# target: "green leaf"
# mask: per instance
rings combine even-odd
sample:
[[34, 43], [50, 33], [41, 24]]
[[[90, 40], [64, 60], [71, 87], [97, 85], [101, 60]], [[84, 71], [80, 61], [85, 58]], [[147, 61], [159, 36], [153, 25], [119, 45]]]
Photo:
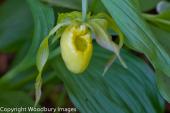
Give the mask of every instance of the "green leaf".
[[166, 10], [168, 11], [165, 11], [158, 15], [153, 15], [145, 14], [143, 15], [146, 20], [147, 20], [154, 25], [159, 27], [170, 32], [170, 10]]
[[81, 0], [71, 0], [73, 1], [67, 0], [43, 0], [41, 1], [49, 3], [58, 7], [62, 7], [72, 9], [80, 10], [81, 8]]
[[166, 76], [170, 76], [170, 59], [167, 53], [166, 52], [157, 41], [158, 40], [155, 40], [154, 36], [142, 18], [139, 11], [135, 8], [134, 4], [132, 4], [131, 0], [127, 0], [125, 3], [124, 0], [118, 0], [120, 1], [114, 0], [101, 0], [117, 24], [125, 35], [126, 36], [125, 43], [127, 46], [139, 52], [141, 52], [145, 54], [151, 62], [155, 68], [156, 69], [160, 70], [165, 73]]
[[17, 76], [19, 75], [26, 70], [27, 70], [31, 67], [36, 63], [36, 59], [35, 56], [39, 47], [40, 43], [45, 36], [47, 36], [48, 33], [54, 24], [54, 16], [53, 9], [48, 6], [47, 6], [43, 4], [38, 0], [27, 0], [27, 2], [29, 6], [33, 16], [34, 20], [34, 32], [31, 45], [29, 46], [29, 50], [27, 50], [27, 54], [25, 55], [23, 59], [20, 59], [20, 63], [14, 67], [0, 79], [0, 86], [4, 86], [4, 84], [7, 84], [13, 79]]
[[165, 51], [166, 49], [166, 51], [170, 56], [170, 43], [169, 45], [170, 40], [169, 35], [170, 37], [170, 32], [166, 30], [162, 30], [164, 29], [157, 27], [159, 26], [155, 26], [150, 23], [150, 28], [155, 35], [154, 39], [155, 37], [156, 41], [157, 39], [158, 41], [162, 46], [164, 49]]
[[0, 12], [0, 51], [3, 52], [13, 52], [17, 51], [21, 48], [25, 41], [29, 41], [31, 36], [32, 36], [33, 18], [32, 20], [31, 12], [29, 9], [29, 7], [25, 0], [15, 0], [9, 1], [11, 0], [6, 0], [2, 5], [1, 3]]
[[162, 0], [136, 0], [139, 1], [140, 6], [143, 11], [146, 11], [151, 10], [155, 8], [159, 2], [160, 1]]
[[116, 61], [112, 66], [110, 70], [107, 72], [105, 76], [102, 76], [102, 72], [106, 62], [110, 56], [111, 53], [98, 46], [94, 45], [94, 52], [92, 60], [87, 70], [83, 73], [79, 75], [75, 75], [67, 70], [67, 69], [60, 55], [53, 61], [52, 65], [54, 68], [58, 77], [64, 82], [66, 89], [69, 94], [69, 96], [74, 104], [79, 109], [81, 113], [139, 113], [137, 112], [146, 113], [163, 113], [163, 101], [158, 92], [155, 81], [155, 77], [154, 73], [151, 68], [147, 65], [140, 59], [129, 53], [130, 52], [123, 51], [121, 56], [124, 56], [125, 62], [127, 63], [128, 69], [123, 68], [120, 63]]
[[[169, 35], [170, 37], [170, 32], [163, 30], [162, 29], [151, 24], [150, 23], [151, 30], [155, 33], [155, 37], [160, 43], [169, 55], [170, 55], [170, 43], [169, 45], [170, 40]], [[170, 88], [169, 86], [170, 82], [170, 78], [166, 76], [165, 75], [164, 73], [158, 70], [157, 71], [157, 81], [158, 87], [160, 91], [160, 92], [165, 99], [170, 102], [170, 95], [169, 88]]]
[[[14, 91], [0, 91], [0, 101], [1, 99], [0, 104], [1, 107], [10, 108], [21, 108], [21, 107], [23, 108], [27, 108], [26, 112], [27, 111], [28, 113], [28, 107], [33, 107], [34, 103], [33, 101], [29, 96], [22, 92]], [[10, 111], [13, 113], [18, 113], [18, 111], [13, 111], [15, 112]], [[42, 113], [40, 112], [31, 112], [34, 113]], [[25, 111], [21, 112], [22, 113]], [[5, 113], [5, 111], [3, 112]]]
[[169, 102], [170, 102], [170, 89], [169, 91], [170, 88], [170, 84], [169, 86], [170, 82], [170, 77], [167, 77], [163, 72], [159, 71], [157, 71], [157, 81], [158, 87], [162, 96]]
[[[81, 5], [81, 3], [82, 5], [81, 0], [70, 0], [72, 1], [68, 0], [41, 0], [47, 3], [57, 7], [61, 7], [65, 9], [68, 8], [68, 9], [81, 11], [81, 7], [82, 9]], [[106, 10], [101, 2], [102, 1], [96, 0], [88, 0], [89, 11], [93, 11], [91, 12], [96, 13], [106, 11]]]
[[105, 7], [104, 6], [101, 2], [100, 0], [89, 0], [93, 2], [90, 3], [89, 1], [89, 11], [91, 11], [95, 14], [106, 11]]
[[122, 31], [125, 35], [126, 36], [125, 43], [127, 46], [139, 52], [141, 52], [145, 54], [148, 58], [156, 70], [161, 70], [162, 73], [164, 73], [164, 75], [170, 77], [170, 58], [168, 54], [158, 42], [154, 37], [154, 36], [146, 24], [143, 20], [140, 14], [141, 13], [136, 10], [135, 11], [135, 6], [132, 4], [130, 4], [131, 0], [127, 0], [127, 3], [126, 3], [122, 0], [119, 1], [119, 2], [115, 0], [102, 0], [102, 1]]

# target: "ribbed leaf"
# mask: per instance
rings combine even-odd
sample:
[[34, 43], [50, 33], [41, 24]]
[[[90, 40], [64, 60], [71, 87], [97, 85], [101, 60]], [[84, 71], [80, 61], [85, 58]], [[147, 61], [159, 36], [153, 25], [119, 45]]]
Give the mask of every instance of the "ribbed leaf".
[[[78, 10], [80, 11], [82, 9], [81, 6], [81, 0], [41, 0], [43, 1], [50, 4], [55, 6], [60, 7], [71, 9]], [[102, 3], [100, 2], [102, 1], [96, 0], [88, 0], [89, 11], [91, 11], [95, 13], [101, 12], [105, 11], [105, 9]]]
[[166, 10], [168, 11], [165, 11], [158, 15], [154, 15], [144, 14], [143, 16], [150, 22], [156, 26], [160, 27], [161, 28], [170, 32], [170, 10]]
[[139, 11], [137, 9], [134, 4], [131, 3], [132, 0], [123, 0], [118, 0], [120, 1], [114, 0], [101, 0], [104, 4], [106, 8], [107, 8], [111, 15], [115, 20], [122, 31], [123, 31], [127, 38], [126, 39], [126, 45], [136, 50], [145, 54], [151, 62], [155, 69], [162, 72], [165, 76], [169, 76], [170, 78], [170, 58], [166, 52], [154, 37], [150, 30], [146, 24], [143, 20], [141, 16]]
[[27, 2], [33, 15], [35, 27], [34, 29], [34, 33], [32, 41], [32, 43], [29, 48], [29, 50], [27, 50], [27, 54], [25, 55], [23, 59], [21, 59], [20, 63], [17, 65], [4, 76], [0, 79], [0, 85], [4, 85], [2, 84], [7, 83], [15, 77], [20, 73], [21, 73], [25, 70], [29, 69], [31, 66], [35, 64], [37, 49], [39, 48], [40, 44], [40, 43], [45, 36], [47, 36], [48, 33], [51, 29], [54, 23], [54, 16], [53, 9], [43, 4], [38, 0], [27, 0]]
[[163, 72], [159, 71], [157, 71], [157, 81], [158, 87], [160, 91], [160, 92], [165, 99], [169, 102], [170, 102], [170, 89], [169, 91], [170, 87], [170, 77], [165, 76]]
[[[160, 89], [160, 93], [163, 95], [166, 100], [170, 102], [170, 94], [169, 90], [170, 86], [169, 83], [170, 85], [170, 78], [166, 76], [165, 75], [164, 73], [159, 70], [157, 70], [157, 80], [158, 88]], [[169, 35], [170, 37], [170, 32], [163, 30], [162, 29], [152, 25], [149, 26], [151, 26], [151, 30], [154, 32], [156, 37], [155, 37], [160, 43], [169, 55], [170, 55], [170, 43], [169, 45], [170, 40]]]
[[155, 35], [154, 39], [155, 37], [156, 41], [157, 39], [158, 41], [162, 46], [164, 49], [165, 51], [166, 49], [166, 51], [170, 56], [170, 43], [169, 45], [170, 40], [169, 35], [170, 37], [170, 32], [162, 29], [157, 26], [150, 24], [150, 27], [152, 31]]
[[143, 11], [146, 11], [154, 9], [157, 5], [159, 1], [162, 1], [160, 0], [137, 0], [135, 1], [139, 1], [140, 6]]
[[69, 72], [65, 66], [60, 55], [54, 60], [52, 65], [56, 71], [56, 73], [60, 79], [64, 82], [66, 88], [72, 101], [79, 110], [83, 113], [163, 113], [163, 102], [158, 93], [155, 82], [154, 74], [152, 70], [141, 60], [137, 58], [129, 53], [124, 51], [122, 55], [126, 62], [128, 67], [128, 69], [123, 68], [120, 63], [116, 62], [112, 65], [111, 69], [110, 69], [103, 78], [102, 74], [103, 70], [106, 63], [111, 54], [107, 51], [103, 49], [98, 46], [95, 46], [92, 61], [89, 67], [86, 72], [80, 75], [75, 75]]
[[80, 10], [81, 8], [81, 0], [41, 0], [43, 1], [54, 5], [58, 7], [63, 7], [71, 9], [75, 9]]
[[114, 0], [101, 0], [104, 4], [122, 31], [126, 36], [126, 45], [136, 50], [145, 54], [149, 59], [152, 63], [156, 70], [157, 69], [162, 70], [165, 74], [166, 76], [170, 76], [170, 59], [168, 55], [158, 42], [155, 40], [153, 35], [148, 27], [141, 17], [140, 13], [131, 2], [131, 0], [118, 0], [120, 1]]
[[1, 4], [0, 9], [0, 51], [3, 52], [13, 52], [21, 48], [21, 47], [24, 43], [23, 42], [28, 40], [28, 37], [30, 40], [30, 37], [32, 34], [33, 21], [32, 22], [31, 12], [29, 9], [28, 5], [25, 0], [7, 0], [3, 3], [5, 4]]

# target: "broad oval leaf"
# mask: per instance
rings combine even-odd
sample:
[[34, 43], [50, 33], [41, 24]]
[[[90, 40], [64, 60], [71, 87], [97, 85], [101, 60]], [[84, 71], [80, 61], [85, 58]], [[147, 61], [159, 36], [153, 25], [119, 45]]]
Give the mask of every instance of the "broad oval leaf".
[[31, 15], [31, 10], [30, 12], [29, 7], [25, 0], [17, 0], [9, 1], [11, 0], [6, 0], [2, 5], [1, 3], [0, 10], [0, 51], [3, 52], [14, 52], [21, 48], [21, 46], [25, 44], [25, 43], [23, 42], [28, 41], [28, 37], [30, 39], [31, 34], [32, 36], [32, 31], [34, 30], [30, 29], [33, 27], [33, 23]]
[[118, 0], [120, 1], [114, 0], [101, 0], [110, 13], [112, 17], [113, 17], [117, 24], [125, 35], [126, 36], [125, 43], [127, 46], [145, 54], [151, 62], [155, 68], [164, 72], [166, 76], [170, 76], [170, 58], [169, 56], [158, 42], [159, 41], [155, 40], [154, 36], [148, 27], [148, 26], [144, 21], [141, 16], [139, 11], [137, 9], [133, 3], [132, 5], [132, 0], [127, 0], [126, 2], [123, 0]]
[[[169, 90], [170, 86], [169, 88], [170, 84], [169, 86], [170, 82], [170, 78], [165, 75], [164, 73], [159, 70], [157, 70], [157, 81], [158, 87], [160, 91], [160, 92], [165, 99], [169, 102], [170, 102], [170, 94]], [[160, 43], [166, 51], [170, 56], [170, 43], [169, 45], [170, 40], [169, 35], [170, 37], [170, 32], [163, 30], [161, 28], [151, 25], [150, 26], [151, 30], [154, 32], [156, 37], [155, 37]]]
[[87, 71], [79, 76], [76, 76], [67, 70], [60, 55], [54, 60], [52, 65], [56, 71], [56, 75], [63, 81], [67, 90], [72, 101], [79, 110], [83, 113], [163, 113], [163, 101], [158, 92], [155, 81], [155, 77], [154, 73], [151, 68], [138, 58], [129, 53], [130, 52], [123, 51], [121, 56], [124, 56], [125, 62], [127, 63], [128, 69], [123, 68], [118, 61], [115, 62], [105, 76], [102, 76], [102, 74], [105, 64], [110, 56], [111, 53], [103, 49], [98, 46], [95, 46], [94, 51], [95, 52], [93, 56], [92, 61]]
[[27, 4], [28, 4], [32, 13], [34, 21], [34, 32], [31, 45], [29, 46], [29, 50], [27, 50], [27, 54], [25, 55], [23, 59], [19, 59], [21, 60], [19, 64], [14, 67], [0, 79], [0, 86], [3, 86], [4, 84], [9, 82], [18, 75], [28, 69], [35, 64], [36, 60], [35, 56], [39, 47], [40, 43], [44, 37], [48, 35], [48, 33], [54, 24], [54, 14], [53, 9], [48, 6], [47, 6], [43, 4], [38, 0], [27, 0]]

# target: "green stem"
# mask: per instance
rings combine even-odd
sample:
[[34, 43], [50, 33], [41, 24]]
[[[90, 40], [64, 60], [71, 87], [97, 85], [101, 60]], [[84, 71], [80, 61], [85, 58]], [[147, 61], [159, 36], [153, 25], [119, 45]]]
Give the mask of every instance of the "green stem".
[[88, 1], [86, 0], [82, 0], [82, 18], [83, 22], [85, 22], [87, 18], [87, 14], [88, 6]]

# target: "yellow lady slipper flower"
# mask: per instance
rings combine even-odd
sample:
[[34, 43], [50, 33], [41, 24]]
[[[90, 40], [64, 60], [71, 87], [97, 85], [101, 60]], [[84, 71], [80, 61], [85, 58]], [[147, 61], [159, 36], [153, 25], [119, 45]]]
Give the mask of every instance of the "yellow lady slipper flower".
[[61, 54], [63, 59], [65, 63], [67, 68], [72, 72], [77, 74], [83, 72], [87, 67], [91, 58], [92, 54], [92, 50], [93, 50], [91, 34], [87, 27], [85, 25], [81, 25], [75, 24], [67, 27], [64, 31], [61, 37], [60, 43], [61, 49]]

